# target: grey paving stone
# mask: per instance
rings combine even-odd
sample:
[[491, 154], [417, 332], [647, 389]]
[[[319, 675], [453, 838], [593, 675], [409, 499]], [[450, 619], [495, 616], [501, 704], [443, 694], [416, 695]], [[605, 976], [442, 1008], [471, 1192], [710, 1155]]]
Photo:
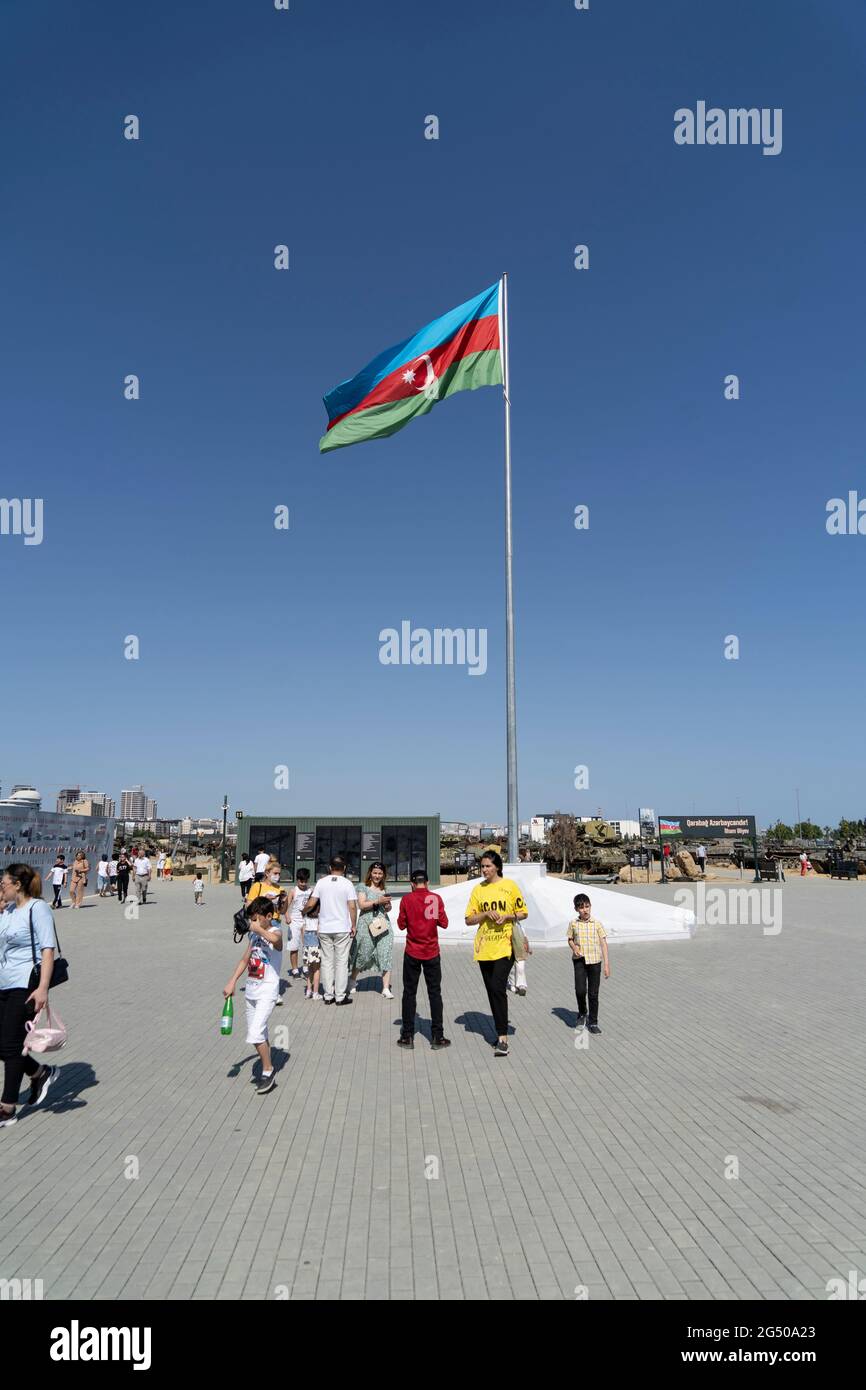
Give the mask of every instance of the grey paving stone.
[[[566, 950], [537, 951], [529, 964], [530, 994], [510, 1002], [515, 1035], [507, 1065], [495, 1064], [483, 1039], [450, 1020], [486, 1005], [468, 947], [443, 953], [445, 1001], [453, 1047], [440, 1057], [421, 1045], [408, 1057], [393, 1046], [398, 1002], [386, 1009], [378, 994], [361, 990], [351, 1011], [310, 1006], [293, 986], [271, 1024], [289, 1026], [291, 1054], [270, 1097], [255, 1097], [243, 1031], [243, 995], [232, 1038], [218, 1035], [221, 987], [236, 957], [229, 924], [237, 890], [213, 888], [193, 918], [187, 884], [158, 885], [139, 923], [103, 942], [117, 904], [93, 902], [75, 923], [74, 976], [63, 997], [70, 1038], [49, 1103], [4, 1133], [4, 1197], [19, 1219], [0, 1230], [0, 1277], [40, 1277], [39, 1261], [51, 1265], [48, 1298], [271, 1298], [280, 1283], [297, 1299], [465, 1298], [573, 1301], [575, 1285], [587, 1284], [591, 1299], [823, 1299], [827, 1279], [866, 1268], [866, 1193], [862, 1175], [866, 1098], [851, 1040], [859, 1035], [866, 996], [861, 960], [863, 907], [850, 884], [786, 884], [784, 929], [769, 939], [757, 927], [701, 928], [692, 942], [612, 947], [613, 976], [602, 988], [603, 1035], [584, 1053], [552, 1010], [573, 1007]], [[732, 950], [738, 959], [737, 1014], [749, 1027], [732, 1027], [728, 974]], [[821, 1029], [802, 1030], [802, 982], [806, 977]], [[141, 1177], [124, 1179], [125, 1156], [139, 1157]], [[833, 950], [815, 952], [816, 916]], [[193, 1037], [197, 1067], [177, 1066]], [[439, 1158], [439, 1179], [423, 1176], [428, 1155]], [[739, 1178], [723, 1176], [729, 1154], [738, 1158]], [[646, 999], [664, 1002], [648, 1016]]]

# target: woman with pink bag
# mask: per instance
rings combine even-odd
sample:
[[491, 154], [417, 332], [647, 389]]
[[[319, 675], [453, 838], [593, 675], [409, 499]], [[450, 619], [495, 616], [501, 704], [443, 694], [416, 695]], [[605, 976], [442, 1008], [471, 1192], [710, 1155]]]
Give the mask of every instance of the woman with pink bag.
[[[25, 1046], [28, 1030], [26, 1025], [46, 1007], [57, 945], [52, 912], [41, 896], [42, 886], [39, 874], [27, 864], [19, 863], [7, 866], [0, 880], [0, 895], [5, 906], [0, 915], [0, 1053], [5, 1073], [0, 1110], [0, 1129], [17, 1122], [16, 1110], [22, 1078], [26, 1074], [30, 1081], [29, 1105], [40, 1105], [57, 1074], [57, 1068], [38, 1064]], [[38, 978], [30, 981], [36, 969], [34, 961], [38, 962]]]

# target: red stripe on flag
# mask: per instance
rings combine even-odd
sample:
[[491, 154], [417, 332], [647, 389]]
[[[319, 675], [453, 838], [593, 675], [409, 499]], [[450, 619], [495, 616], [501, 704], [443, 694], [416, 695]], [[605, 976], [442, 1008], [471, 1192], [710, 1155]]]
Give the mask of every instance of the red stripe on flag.
[[[452, 338], [432, 349], [429, 354], [432, 369], [438, 379], [455, 362], [472, 353], [500, 347], [498, 315], [490, 315], [462, 326]], [[405, 362], [386, 377], [352, 409], [330, 421], [328, 430], [350, 415], [375, 405], [392, 403], [420, 393], [428, 376], [426, 360], [419, 358]], [[410, 369], [415, 371], [414, 381], [404, 381], [403, 373]]]

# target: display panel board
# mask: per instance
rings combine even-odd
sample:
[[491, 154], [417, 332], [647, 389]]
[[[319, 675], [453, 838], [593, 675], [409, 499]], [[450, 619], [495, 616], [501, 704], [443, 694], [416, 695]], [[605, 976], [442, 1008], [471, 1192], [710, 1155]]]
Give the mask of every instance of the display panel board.
[[726, 816], [721, 815], [699, 816], [659, 816], [659, 837], [669, 839], [730, 839], [755, 838], [757, 833], [755, 816], [738, 814]]

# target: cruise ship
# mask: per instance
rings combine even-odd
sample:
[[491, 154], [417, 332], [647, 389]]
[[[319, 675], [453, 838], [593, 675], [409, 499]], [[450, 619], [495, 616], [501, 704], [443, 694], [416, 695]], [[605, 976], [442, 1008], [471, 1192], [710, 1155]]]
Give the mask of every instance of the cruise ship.
[[79, 850], [84, 851], [94, 871], [99, 858], [108, 857], [113, 846], [115, 821], [111, 818], [41, 810], [41, 795], [35, 788], [18, 786], [7, 799], [0, 797], [0, 868], [12, 862], [29, 864], [40, 872], [44, 881], [59, 852], [64, 853], [69, 866]]

